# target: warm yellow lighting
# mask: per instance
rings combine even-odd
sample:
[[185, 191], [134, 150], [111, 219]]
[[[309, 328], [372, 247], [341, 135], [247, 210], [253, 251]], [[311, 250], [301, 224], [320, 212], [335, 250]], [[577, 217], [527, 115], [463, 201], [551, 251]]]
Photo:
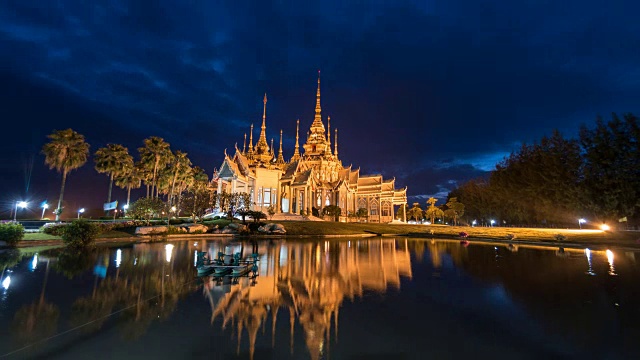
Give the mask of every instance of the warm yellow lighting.
[[166, 258], [166, 262], [171, 262], [172, 254], [172, 253], [174, 246], [173, 244], [167, 244], [166, 246], [165, 244]]
[[613, 265], [614, 255], [612, 251], [610, 250], [606, 250], [606, 253], [607, 259], [610, 265]]
[[601, 230], [606, 231], [610, 230], [610, 227], [606, 224], [602, 224], [600, 227]]

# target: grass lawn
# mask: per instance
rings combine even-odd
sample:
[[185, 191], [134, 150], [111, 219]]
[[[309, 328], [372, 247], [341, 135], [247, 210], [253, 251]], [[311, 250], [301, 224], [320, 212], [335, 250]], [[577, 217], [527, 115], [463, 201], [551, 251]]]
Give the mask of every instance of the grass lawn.
[[[24, 236], [23, 241], [36, 241], [57, 240], [61, 240], [61, 237], [59, 236], [50, 235], [42, 233], [25, 233]], [[121, 238], [132, 237], [133, 235], [129, 233], [122, 231], [114, 230], [110, 231], [99, 235], [98, 238]]]
[[555, 236], [562, 233], [568, 242], [585, 243], [600, 243], [637, 244], [640, 237], [640, 232], [622, 231], [612, 231], [606, 232], [599, 230], [528, 228], [486, 227], [474, 227], [431, 225], [392, 224], [358, 223], [314, 222], [283, 221], [282, 223], [287, 231], [287, 235], [357, 235], [369, 232], [380, 234], [404, 234], [409, 236], [443, 238], [459, 238], [459, 232], [466, 232], [470, 239], [507, 240], [507, 234], [514, 234], [516, 241], [545, 241], [556, 242]]

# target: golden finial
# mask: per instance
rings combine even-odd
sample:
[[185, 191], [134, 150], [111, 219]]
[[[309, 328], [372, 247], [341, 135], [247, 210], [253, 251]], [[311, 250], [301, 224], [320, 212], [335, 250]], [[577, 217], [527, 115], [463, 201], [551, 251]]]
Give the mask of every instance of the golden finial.
[[250, 139], [249, 150], [249, 154], [253, 154], [253, 143], [252, 139], [253, 133], [253, 124], [251, 124], [250, 131]]
[[336, 127], [335, 131], [335, 135], [334, 137], [335, 147], [334, 154], [336, 157], [337, 159], [338, 153], [338, 130]]
[[328, 125], [327, 129], [328, 147], [328, 152], [331, 153], [331, 141], [330, 136], [331, 138], [330, 127], [330, 116], [328, 116]]
[[246, 145], [247, 135], [245, 132], [244, 136], [243, 149], [242, 153], [243, 151], [243, 155], [246, 151]]
[[292, 161], [300, 158], [299, 147], [299, 118], [296, 123], [296, 140], [295, 144], [294, 153], [291, 160], [293, 160]]
[[282, 164], [284, 163], [283, 152], [282, 146], [283, 132], [281, 128], [280, 133], [280, 138], [279, 151], [277, 159], [277, 163]]

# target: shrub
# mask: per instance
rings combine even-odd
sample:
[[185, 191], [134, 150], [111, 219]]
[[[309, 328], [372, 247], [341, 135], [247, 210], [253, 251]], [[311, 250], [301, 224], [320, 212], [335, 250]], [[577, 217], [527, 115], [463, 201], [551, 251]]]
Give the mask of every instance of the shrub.
[[0, 239], [6, 242], [10, 246], [16, 246], [18, 242], [22, 240], [24, 235], [24, 227], [18, 223], [9, 222], [0, 224]]
[[40, 229], [40, 231], [46, 234], [56, 236], [61, 236], [64, 230], [64, 229], [67, 225], [67, 223], [55, 223], [51, 222], [53, 223], [47, 223], [43, 225]]
[[62, 235], [62, 239], [65, 244], [69, 246], [76, 246], [83, 247], [93, 245], [97, 236], [101, 233], [101, 229], [98, 225], [83, 219], [75, 220], [71, 223], [65, 226]]
[[464, 232], [460, 232], [459, 235], [461, 238], [466, 238], [468, 237], [468, 233]]

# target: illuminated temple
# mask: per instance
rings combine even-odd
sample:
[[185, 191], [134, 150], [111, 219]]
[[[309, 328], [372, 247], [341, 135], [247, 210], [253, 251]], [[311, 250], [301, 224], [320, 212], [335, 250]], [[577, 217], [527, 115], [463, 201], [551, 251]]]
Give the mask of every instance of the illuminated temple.
[[250, 130], [248, 147], [246, 143], [247, 138], [246, 133], [241, 151], [236, 144], [234, 155], [229, 155], [225, 150], [225, 156], [222, 164], [213, 176], [219, 192], [245, 192], [251, 195], [254, 210], [265, 211], [271, 205], [278, 214], [312, 215], [316, 209], [319, 213], [326, 206], [335, 205], [341, 208], [340, 221], [348, 221], [348, 214], [353, 214], [360, 208], [366, 209], [369, 222], [387, 223], [394, 220], [394, 206], [407, 204], [406, 187], [402, 189], [395, 189], [395, 179], [385, 179], [380, 175], [360, 175], [360, 169], [344, 166], [338, 156], [338, 128], [334, 129], [333, 140], [331, 134], [330, 116], [326, 118], [327, 124], [326, 129], [322, 118], [320, 96], [320, 79], [318, 76], [318, 84], [314, 119], [307, 133], [306, 141], [300, 150], [299, 139], [299, 119], [296, 125], [296, 140], [293, 154], [287, 162], [284, 157], [282, 143], [282, 129], [280, 133], [280, 142], [277, 154], [273, 145], [273, 139], [268, 143], [266, 133], [266, 110], [267, 98], [265, 93], [261, 130], [257, 142], [253, 143], [253, 123]]
[[276, 339], [280, 342], [289, 341], [292, 355], [295, 328], [302, 330], [303, 338], [311, 359], [324, 358], [328, 352], [332, 337], [338, 338], [339, 310], [345, 300], [352, 301], [357, 297], [362, 297], [366, 292], [385, 293], [389, 288], [400, 289], [402, 278], [412, 279], [410, 252], [407, 240], [382, 239], [376, 241], [322, 242], [289, 244], [282, 242], [273, 246], [263, 245], [257, 251], [261, 254], [259, 276], [255, 284], [246, 278], [236, 284], [217, 286], [212, 278], [205, 278], [203, 291], [210, 303], [212, 311], [211, 322], [221, 320], [223, 328], [230, 327], [237, 332], [236, 339], [239, 353], [243, 334], [247, 333], [251, 359], [254, 355], [259, 329], [263, 333], [268, 322], [271, 326], [271, 347], [275, 346], [276, 324], [279, 310], [289, 321], [289, 339]]

